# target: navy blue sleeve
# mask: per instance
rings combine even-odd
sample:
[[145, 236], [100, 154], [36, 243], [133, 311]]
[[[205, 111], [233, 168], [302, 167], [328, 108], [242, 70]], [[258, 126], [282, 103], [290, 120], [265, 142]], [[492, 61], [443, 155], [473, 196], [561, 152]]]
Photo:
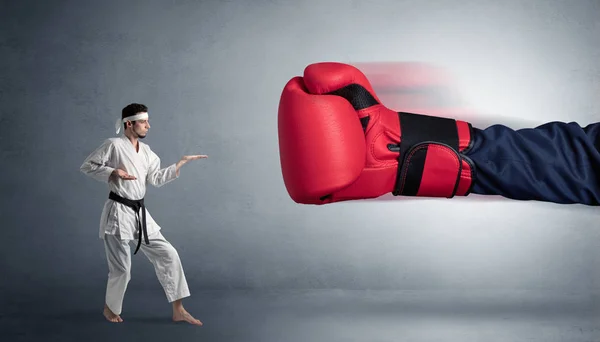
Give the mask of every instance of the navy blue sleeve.
[[473, 147], [465, 154], [476, 164], [476, 180], [472, 189], [472, 193], [487, 195], [497, 195], [516, 200], [535, 200], [566, 204], [600, 205], [600, 122], [583, 127], [576, 123], [551, 122], [534, 128], [515, 130], [502, 125], [495, 125], [483, 130], [474, 128], [473, 136], [474, 142]]

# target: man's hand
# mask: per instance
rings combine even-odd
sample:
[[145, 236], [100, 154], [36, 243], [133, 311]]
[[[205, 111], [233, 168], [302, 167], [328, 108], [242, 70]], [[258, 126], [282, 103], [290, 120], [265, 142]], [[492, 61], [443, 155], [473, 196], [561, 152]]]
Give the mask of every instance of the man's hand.
[[205, 155], [189, 155], [187, 156], [183, 156], [180, 161], [181, 162], [185, 163], [191, 160], [202, 159], [202, 158], [206, 158], [209, 156]]
[[179, 170], [181, 167], [182, 166], [189, 161], [194, 160], [206, 158], [209, 156], [205, 155], [186, 155], [188, 156], [183, 156], [179, 162], [177, 162], [176, 167], [176, 174], [179, 175]]
[[125, 171], [121, 169], [115, 169], [112, 174], [124, 180], [135, 180], [138, 178], [134, 177], [136, 176], [130, 175]]

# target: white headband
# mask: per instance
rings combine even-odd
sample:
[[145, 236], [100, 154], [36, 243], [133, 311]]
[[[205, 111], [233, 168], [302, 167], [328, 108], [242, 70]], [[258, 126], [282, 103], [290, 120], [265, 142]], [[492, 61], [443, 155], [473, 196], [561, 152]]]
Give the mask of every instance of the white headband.
[[147, 119], [148, 117], [148, 112], [143, 112], [145, 113], [141, 113], [131, 116], [121, 119], [122, 118], [118, 118], [115, 125], [116, 133], [117, 134], [119, 134], [122, 124], [128, 121], [133, 121]]

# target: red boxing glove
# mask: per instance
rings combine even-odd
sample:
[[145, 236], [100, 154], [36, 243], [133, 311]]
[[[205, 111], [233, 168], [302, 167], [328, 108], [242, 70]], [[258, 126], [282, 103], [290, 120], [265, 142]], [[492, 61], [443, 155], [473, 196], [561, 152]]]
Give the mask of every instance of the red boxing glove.
[[472, 128], [469, 123], [453, 119], [393, 111], [383, 106], [363, 73], [353, 66], [340, 63], [327, 62], [309, 65], [304, 71], [304, 77], [293, 77], [285, 86], [281, 95], [278, 114], [278, 126], [280, 159], [285, 186], [293, 201], [304, 204], [323, 204], [342, 201], [374, 198], [390, 193], [406, 196], [448, 197], [468, 195], [474, 180], [474, 164], [463, 154], [472, 144]]

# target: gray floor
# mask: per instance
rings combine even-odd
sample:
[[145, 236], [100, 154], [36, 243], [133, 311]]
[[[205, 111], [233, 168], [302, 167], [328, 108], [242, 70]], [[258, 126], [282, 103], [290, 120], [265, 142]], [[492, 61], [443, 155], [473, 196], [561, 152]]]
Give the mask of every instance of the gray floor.
[[42, 290], [25, 294], [12, 293], [2, 301], [2, 308], [0, 341], [170, 341], [284, 341], [288, 342], [327, 341], [475, 341], [496, 342], [543, 341], [600, 342], [600, 296], [596, 294], [570, 294], [538, 291], [518, 292], [492, 292], [470, 291], [456, 292], [426, 291], [346, 291], [342, 290], [302, 291], [196, 291], [186, 304], [188, 310], [205, 322], [203, 327], [171, 323], [169, 307], [159, 289], [149, 290], [131, 289], [127, 294], [123, 316], [126, 322], [119, 324], [107, 323], [101, 315], [102, 289], [87, 289], [78, 291]]

